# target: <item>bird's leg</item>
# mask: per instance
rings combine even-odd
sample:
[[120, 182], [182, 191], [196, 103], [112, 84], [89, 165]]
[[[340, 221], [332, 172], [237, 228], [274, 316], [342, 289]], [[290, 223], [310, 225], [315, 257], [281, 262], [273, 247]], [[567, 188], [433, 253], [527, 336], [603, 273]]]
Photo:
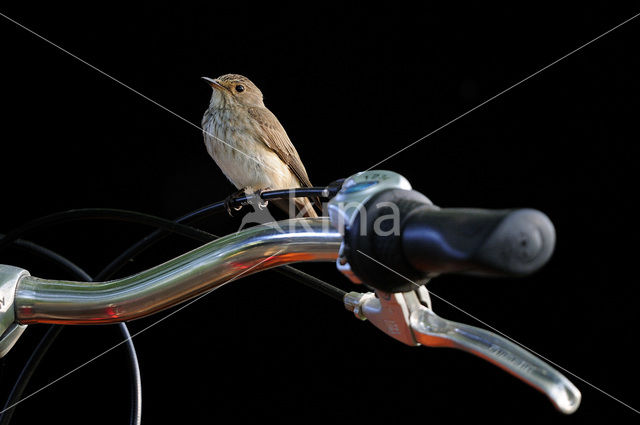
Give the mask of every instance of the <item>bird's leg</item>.
[[262, 193], [266, 191], [272, 190], [269, 186], [265, 188], [261, 189], [256, 192], [257, 198], [258, 200], [257, 205], [260, 210], [265, 209], [268, 205], [268, 201], [262, 199]]
[[226, 198], [225, 197], [224, 205], [227, 212], [229, 216], [234, 217], [232, 210], [233, 211], [237, 211], [242, 210], [243, 204], [235, 206], [237, 199], [245, 195], [246, 193], [244, 188], [233, 193]]

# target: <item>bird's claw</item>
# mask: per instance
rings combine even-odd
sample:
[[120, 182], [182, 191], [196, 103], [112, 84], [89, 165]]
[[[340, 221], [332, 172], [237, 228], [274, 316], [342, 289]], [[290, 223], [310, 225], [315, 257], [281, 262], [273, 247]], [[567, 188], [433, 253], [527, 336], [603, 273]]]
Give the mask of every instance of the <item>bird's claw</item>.
[[262, 197], [263, 192], [271, 190], [272, 189], [268, 187], [263, 189], [262, 189], [257, 192], [257, 198], [258, 200], [257, 205], [258, 209], [262, 210], [268, 207], [268, 200], [264, 200]]
[[225, 197], [224, 206], [227, 212], [230, 217], [234, 217], [233, 211], [240, 211], [244, 205], [241, 203], [237, 205], [237, 199], [245, 195], [244, 189], [233, 193], [226, 198]]
[[251, 204], [255, 210], [264, 210], [268, 205], [268, 200], [263, 200], [261, 196], [263, 192], [270, 190], [270, 188], [266, 188], [254, 192], [253, 196], [248, 198], [247, 202], [238, 203], [238, 199], [243, 197], [247, 195], [246, 189], [242, 189], [238, 191], [233, 193], [226, 198], [224, 202], [224, 206], [229, 216], [234, 217], [234, 211], [240, 211], [243, 207], [245, 205]]

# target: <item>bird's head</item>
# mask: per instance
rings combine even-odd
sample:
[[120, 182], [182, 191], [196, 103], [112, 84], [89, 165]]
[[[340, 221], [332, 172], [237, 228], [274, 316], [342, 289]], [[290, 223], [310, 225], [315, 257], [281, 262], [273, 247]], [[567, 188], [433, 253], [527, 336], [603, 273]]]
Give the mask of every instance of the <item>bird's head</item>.
[[247, 78], [241, 75], [235, 74], [227, 74], [214, 79], [202, 77], [213, 89], [210, 106], [212, 108], [221, 108], [241, 105], [246, 106], [255, 106], [264, 107], [262, 91]]

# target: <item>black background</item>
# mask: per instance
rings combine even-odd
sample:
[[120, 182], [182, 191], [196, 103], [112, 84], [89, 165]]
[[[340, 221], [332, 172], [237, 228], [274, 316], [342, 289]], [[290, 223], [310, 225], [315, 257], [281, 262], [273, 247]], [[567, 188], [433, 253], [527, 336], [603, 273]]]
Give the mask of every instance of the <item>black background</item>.
[[[446, 9], [395, 2], [375, 7], [316, 4], [254, 6], [219, 3], [173, 5], [162, 2], [69, 6], [56, 3], [47, 7], [4, 4], [2, 12], [198, 126], [211, 91], [199, 78], [232, 72], [247, 75], [263, 90], [266, 105], [278, 116], [300, 153], [313, 183], [319, 185], [366, 169], [639, 12], [631, 6], [560, 8], [539, 4], [520, 9], [460, 5]], [[637, 243], [636, 192], [640, 61], [638, 57], [639, 19], [614, 31], [379, 166], [405, 175], [415, 188], [443, 207], [534, 207], [546, 212], [556, 225], [558, 240], [555, 255], [543, 271], [523, 279], [482, 279], [447, 276], [432, 281], [429, 289], [631, 406], [640, 407], [635, 384], [640, 377], [637, 362]], [[637, 414], [575, 378], [584, 402], [576, 414], [564, 418], [543, 396], [485, 361], [455, 350], [406, 347], [352, 317], [336, 301], [273, 274], [262, 273], [224, 287], [136, 338], [144, 386], [144, 423], [246, 421], [412, 422], [575, 423], [637, 421]], [[233, 189], [206, 153], [200, 131], [10, 22], [0, 18], [0, 188], [0, 232], [47, 213], [82, 207], [125, 208], [171, 218], [227, 196]], [[125, 423], [129, 410], [125, 349], [117, 349], [21, 403], [14, 422]], [[30, 234], [29, 238], [64, 254], [94, 274], [149, 229], [133, 225], [91, 222], [65, 225]], [[27, 393], [32, 392], [121, 340], [115, 327], [77, 327], [66, 330], [38, 371]], [[4, 361], [1, 389], [4, 395], [45, 327], [32, 325]], [[128, 275], [197, 246], [174, 237], [144, 254], [122, 272]], [[56, 266], [13, 249], [0, 253], [0, 262], [21, 266], [40, 277], [69, 278]], [[344, 288], [353, 288], [329, 263], [301, 267]], [[434, 310], [445, 318], [482, 326], [464, 314], [434, 299]], [[203, 225], [217, 235], [234, 231], [240, 223], [222, 216]], [[134, 332], [160, 318], [163, 314], [131, 323]]]

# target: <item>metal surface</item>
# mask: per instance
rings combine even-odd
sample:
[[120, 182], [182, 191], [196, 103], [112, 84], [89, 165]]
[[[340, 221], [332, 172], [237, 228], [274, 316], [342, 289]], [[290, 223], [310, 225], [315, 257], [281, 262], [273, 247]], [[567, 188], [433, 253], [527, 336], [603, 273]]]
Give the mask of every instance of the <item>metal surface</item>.
[[220, 286], [237, 277], [243, 277], [273, 267], [303, 261], [335, 261], [342, 238], [340, 234], [331, 228], [328, 217], [289, 220], [253, 227], [211, 242], [156, 267], [126, 278], [105, 282], [90, 283], [40, 279], [29, 276], [23, 277], [17, 286], [15, 300], [17, 321], [22, 324], [40, 323], [81, 324], [111, 323], [140, 318], [172, 306]]
[[398, 189], [411, 190], [411, 186], [407, 179], [400, 175], [394, 172], [383, 170], [370, 170], [353, 175], [345, 180], [340, 191], [328, 204], [328, 211], [332, 226], [343, 234], [344, 228], [352, 223], [359, 211], [363, 209], [366, 202], [373, 196], [381, 191], [389, 189]]
[[[327, 204], [330, 221], [332, 226], [344, 235], [345, 228], [351, 225], [358, 213], [362, 210], [369, 199], [381, 191], [389, 189], [398, 189], [411, 190], [411, 186], [407, 179], [395, 172], [383, 170], [372, 170], [358, 173], [346, 179], [337, 195]], [[357, 275], [353, 272], [345, 254], [346, 245], [342, 243], [336, 265], [337, 269], [355, 284], [363, 283]]]
[[410, 326], [410, 318], [411, 312], [417, 309], [422, 305], [430, 306], [430, 299], [426, 287], [422, 286], [415, 291], [400, 293], [388, 293], [380, 291], [365, 293], [351, 292], [346, 294], [344, 298], [345, 307], [352, 312], [360, 319], [369, 321], [388, 335], [399, 341], [411, 346], [421, 345], [416, 341]]
[[560, 412], [567, 414], [575, 412], [579, 406], [581, 399], [581, 393], [568, 379], [545, 362], [526, 350], [502, 337], [482, 329], [441, 318], [427, 308], [420, 308], [411, 314], [411, 326], [417, 341], [428, 346], [458, 348], [485, 359], [517, 377], [545, 394]]
[[27, 271], [21, 268], [7, 265], [0, 265], [0, 335], [2, 335], [15, 320], [15, 311], [14, 304], [16, 285], [22, 278], [29, 275]]
[[21, 325], [14, 323], [12, 323], [0, 338], [0, 358], [4, 357], [13, 347], [27, 327], [26, 325]]
[[26, 326], [20, 326], [15, 323], [16, 319], [15, 306], [15, 293], [18, 282], [24, 277], [30, 275], [27, 271], [21, 268], [7, 265], [0, 265], [0, 358], [2, 358], [15, 344], [26, 328]]
[[376, 327], [397, 340], [412, 346], [422, 345], [434, 347], [447, 347], [461, 349], [484, 359], [507, 371], [546, 395], [558, 410], [566, 414], [573, 413], [579, 406], [581, 399], [580, 391], [564, 376], [545, 362], [521, 347], [491, 332], [471, 326], [446, 320], [438, 316], [431, 310], [428, 291], [422, 286], [415, 291], [391, 294], [378, 291], [374, 293], [363, 293], [351, 292], [345, 295], [344, 300], [345, 307], [354, 313], [357, 318], [370, 321]]

